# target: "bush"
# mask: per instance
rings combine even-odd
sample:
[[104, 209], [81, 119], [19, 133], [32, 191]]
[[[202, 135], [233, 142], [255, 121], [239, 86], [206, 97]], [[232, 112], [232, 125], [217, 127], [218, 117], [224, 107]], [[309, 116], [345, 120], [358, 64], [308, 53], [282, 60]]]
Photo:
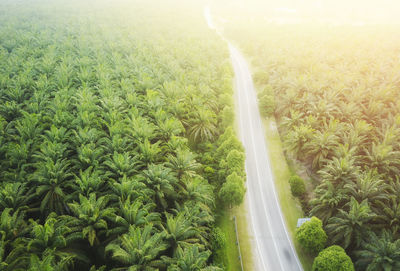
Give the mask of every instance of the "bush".
[[231, 150], [235, 149], [238, 150], [242, 151], [244, 150], [242, 145], [241, 143], [233, 133], [231, 136], [229, 131], [226, 135], [225, 132], [221, 137], [225, 139], [219, 146], [216, 151], [216, 158], [218, 159], [225, 158]]
[[224, 232], [218, 227], [214, 227], [211, 232], [210, 236], [210, 240], [211, 248], [212, 252], [213, 264], [217, 265], [221, 267], [225, 266], [227, 257], [226, 256], [226, 237]]
[[244, 177], [245, 173], [245, 155], [243, 151], [235, 149], [234, 149], [230, 151], [226, 157], [227, 166], [227, 170], [229, 174], [235, 172], [240, 176]]
[[234, 172], [226, 178], [226, 181], [222, 186], [218, 194], [221, 201], [225, 204], [230, 206], [235, 205], [239, 205], [243, 200], [245, 189], [243, 183], [243, 178], [239, 176]]
[[304, 195], [306, 191], [304, 181], [303, 179], [296, 175], [290, 177], [289, 182], [291, 189], [292, 195], [296, 197], [300, 197]]
[[223, 129], [224, 129], [233, 123], [234, 123], [234, 112], [231, 106], [225, 106], [221, 112], [220, 114], [221, 120], [221, 124], [222, 124], [220, 128]]
[[224, 249], [226, 245], [226, 237], [224, 232], [218, 227], [214, 227], [211, 233], [211, 247], [213, 251], [219, 250], [220, 249]]
[[254, 73], [253, 78], [254, 82], [256, 82], [258, 84], [265, 84], [269, 82], [269, 75], [268, 71], [262, 70]]
[[316, 217], [312, 217], [310, 221], [306, 222], [299, 227], [296, 231], [296, 238], [300, 244], [304, 249], [310, 253], [314, 254], [318, 253], [326, 246], [327, 236], [322, 226], [322, 222]]
[[265, 94], [260, 98], [260, 102], [259, 100], [261, 114], [265, 117], [269, 117], [270, 116], [274, 113], [275, 109], [275, 100], [273, 95], [271, 94]]
[[312, 271], [355, 271], [354, 266], [351, 259], [341, 247], [336, 245], [327, 248], [320, 252], [318, 256], [315, 259], [312, 267]]

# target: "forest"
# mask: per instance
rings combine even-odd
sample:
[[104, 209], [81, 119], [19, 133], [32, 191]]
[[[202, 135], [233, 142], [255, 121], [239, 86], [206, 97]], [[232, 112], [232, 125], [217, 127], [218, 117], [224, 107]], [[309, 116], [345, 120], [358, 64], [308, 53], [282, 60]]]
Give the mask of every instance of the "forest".
[[[244, 154], [233, 128], [232, 72], [227, 47], [215, 33], [207, 29], [200, 4], [186, 5], [184, 1], [129, 1], [59, 0], [19, 1], [4, 0], [0, 4], [0, 271], [99, 270], [225, 270], [223, 250], [225, 235], [215, 223], [219, 213], [241, 202], [245, 191]], [[385, 200], [391, 201], [389, 188]], [[393, 168], [390, 163], [384, 170]]]
[[[265, 117], [275, 116], [289, 163], [305, 181], [305, 189], [294, 190], [299, 196], [305, 216], [314, 216], [320, 219], [328, 238], [326, 246], [339, 245], [352, 259], [356, 270], [400, 270], [400, 101], [400, 33], [397, 25], [358, 24], [275, 23], [254, 15], [253, 20], [225, 19], [224, 30], [245, 52], [251, 61], [255, 80], [259, 93], [259, 104]], [[355, 270], [350, 266], [339, 270]], [[328, 270], [313, 266], [313, 270]]]

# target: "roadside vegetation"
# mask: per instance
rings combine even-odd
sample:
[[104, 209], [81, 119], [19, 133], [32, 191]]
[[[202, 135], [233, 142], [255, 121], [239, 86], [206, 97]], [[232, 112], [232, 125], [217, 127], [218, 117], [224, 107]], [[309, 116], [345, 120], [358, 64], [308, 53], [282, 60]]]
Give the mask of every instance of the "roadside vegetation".
[[10, 1], [0, 2], [0, 270], [36, 270], [225, 270], [227, 263], [223, 251], [233, 243], [224, 228], [217, 227], [218, 214], [243, 201], [245, 177], [243, 148], [233, 132], [232, 72], [226, 46], [203, 22], [201, 6], [187, 5], [181, 1], [63, 1]]
[[[400, 170], [400, 82], [399, 46], [400, 38], [398, 26], [374, 25], [357, 26], [343, 25], [280, 24], [269, 23], [261, 17], [254, 17], [250, 20], [237, 22], [238, 18], [229, 18], [224, 26], [226, 35], [236, 41], [252, 61], [255, 79], [260, 91], [259, 99], [261, 110], [267, 118], [270, 114], [275, 117], [288, 161], [297, 168], [305, 169], [295, 173], [306, 183], [290, 178], [292, 193], [299, 198], [305, 215], [314, 216], [321, 220], [323, 228], [328, 237], [326, 247], [337, 245], [344, 249], [344, 253], [350, 256], [356, 270], [396, 270], [400, 268], [400, 237], [399, 233], [400, 209], [400, 181], [398, 177]], [[336, 247], [319, 256], [313, 270], [329, 270], [321, 263], [321, 259], [342, 253]], [[343, 270], [353, 270], [348, 263], [343, 263]], [[335, 265], [331, 270], [342, 270]], [[309, 254], [313, 257], [317, 256], [315, 252]]]

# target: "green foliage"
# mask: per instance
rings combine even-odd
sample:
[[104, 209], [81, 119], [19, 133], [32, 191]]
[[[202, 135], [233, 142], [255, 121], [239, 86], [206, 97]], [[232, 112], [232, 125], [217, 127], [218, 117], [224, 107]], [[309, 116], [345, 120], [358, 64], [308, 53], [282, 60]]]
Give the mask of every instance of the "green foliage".
[[168, 247], [164, 240], [164, 235], [161, 233], [152, 233], [153, 229], [151, 224], [147, 224], [143, 229], [131, 226], [128, 233], [123, 235], [109, 244], [106, 248], [106, 252], [110, 253], [114, 259], [122, 265], [130, 268], [134, 270], [139, 270], [150, 267], [156, 268], [159, 267], [162, 262], [158, 260], [158, 255]]
[[239, 176], [234, 172], [226, 178], [226, 181], [222, 186], [218, 194], [219, 197], [221, 201], [225, 204], [229, 206], [235, 205], [239, 205], [243, 201], [245, 190], [242, 177]]
[[372, 271], [373, 270], [396, 270], [400, 269], [400, 240], [394, 240], [393, 235], [389, 232], [384, 230], [379, 237], [374, 232], [370, 232], [369, 238], [369, 242], [362, 245], [362, 249], [355, 252], [358, 258], [356, 262], [356, 267], [360, 270]]
[[245, 159], [244, 153], [238, 150], [234, 149], [228, 153], [228, 154], [226, 158], [228, 168], [233, 169], [237, 169], [237, 172], [240, 173], [244, 167]]
[[[233, 125], [232, 72], [226, 46], [203, 22], [201, 2], [193, 5], [173, 0], [127, 1], [96, 1], [96, 5], [89, 5], [84, 1], [54, 1], [40, 0], [34, 3], [23, 0], [19, 2], [6, 1], [0, 4], [0, 168], [0, 270], [151, 270], [220, 270], [210, 264], [213, 257], [208, 249], [212, 246], [209, 234], [214, 226], [215, 210], [224, 206], [215, 199], [231, 171], [220, 166], [223, 157], [240, 178], [242, 188], [244, 175], [243, 150], [233, 130], [228, 128]], [[186, 24], [175, 23], [177, 18], [182, 19]]]
[[219, 266], [224, 266], [226, 263], [226, 256], [227, 258], [226, 251], [226, 245], [227, 241], [225, 233], [218, 227], [214, 227], [212, 230], [211, 235], [211, 239], [210, 241], [213, 258], [213, 263]]
[[296, 175], [294, 175], [289, 178], [289, 182], [291, 190], [293, 196], [298, 197], [302, 197], [305, 193], [306, 192], [304, 180], [300, 177]]
[[221, 112], [220, 114], [221, 118], [221, 123], [223, 127], [227, 127], [233, 123], [234, 123], [234, 115], [235, 117], [234, 111], [232, 106], [225, 106]]
[[346, 253], [343, 248], [336, 245], [327, 248], [320, 252], [318, 256], [315, 259], [312, 268], [313, 271], [354, 271], [355, 269], [350, 257]]
[[271, 94], [267, 94], [265, 95], [260, 97], [259, 101], [260, 105], [260, 110], [262, 115], [266, 117], [272, 116], [275, 110], [275, 101], [274, 96], [270, 95]]
[[211, 246], [213, 251], [220, 249], [223, 249], [226, 245], [226, 237], [223, 231], [218, 227], [214, 227], [211, 233]]
[[341, 244], [345, 249], [352, 245], [358, 248], [369, 229], [368, 223], [374, 219], [376, 215], [371, 211], [367, 200], [362, 201], [364, 202], [358, 203], [352, 196], [349, 206], [349, 211], [345, 211], [340, 209], [338, 215], [330, 218], [327, 223], [326, 228], [330, 241], [333, 244], [337, 243]]
[[179, 248], [177, 254], [177, 260], [176, 264], [169, 266], [167, 270], [170, 271], [175, 271], [186, 270], [190, 271], [203, 270], [217, 271], [221, 271], [222, 269], [214, 266], [210, 266], [206, 267], [207, 265], [207, 261], [210, 255], [210, 251], [201, 251], [198, 246], [191, 246], [185, 249]]
[[303, 248], [307, 250], [310, 254], [316, 254], [320, 252], [325, 246], [327, 241], [327, 236], [322, 226], [322, 221], [315, 217], [312, 217], [311, 220], [306, 222], [299, 227], [296, 231], [296, 238]]
[[[396, 46], [400, 41], [398, 27], [394, 25], [379, 26], [375, 24], [366, 24], [361, 31], [359, 27], [349, 24], [344, 24], [340, 27], [331, 27], [330, 23], [298, 24], [279, 24], [267, 22], [263, 17], [254, 15], [252, 21], [242, 19], [247, 17], [224, 15], [228, 22], [224, 26], [224, 33], [237, 42], [251, 59], [256, 86], [259, 92], [260, 111], [268, 110], [275, 97], [274, 113], [287, 158], [306, 172], [313, 181], [314, 191], [309, 193], [310, 215], [318, 217], [324, 223], [330, 244], [338, 244], [345, 248], [357, 261], [360, 256], [353, 253], [372, 241], [369, 237], [371, 231], [379, 237], [382, 229], [395, 233], [400, 229], [398, 219], [400, 203], [398, 181], [400, 170], [400, 112], [398, 108], [400, 97], [400, 92], [396, 91], [398, 83], [399, 66], [392, 65], [394, 56], [399, 55]], [[396, 233], [393, 241], [399, 240], [400, 236]], [[247, 11], [236, 10], [242, 15]], [[304, 203], [309, 197], [301, 197]]]

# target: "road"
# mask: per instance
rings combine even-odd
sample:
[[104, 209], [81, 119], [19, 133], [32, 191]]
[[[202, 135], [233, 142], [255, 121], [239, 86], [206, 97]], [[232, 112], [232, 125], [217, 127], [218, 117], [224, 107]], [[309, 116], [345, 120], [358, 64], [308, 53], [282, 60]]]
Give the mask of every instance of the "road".
[[[248, 224], [255, 240], [253, 248], [255, 270], [264, 271], [294, 271], [303, 270], [286, 228], [285, 222], [279, 205], [265, 140], [264, 128], [261, 119], [256, 94], [248, 65], [245, 59], [238, 49], [228, 42], [233, 67], [235, 76], [235, 96], [237, 108], [237, 119], [239, 123], [240, 135], [242, 143], [245, 149], [246, 159], [246, 168], [247, 178], [246, 185], [247, 189], [246, 196], [246, 206], [248, 206], [249, 219]], [[210, 28], [215, 29], [208, 7], [205, 10], [205, 16]]]

